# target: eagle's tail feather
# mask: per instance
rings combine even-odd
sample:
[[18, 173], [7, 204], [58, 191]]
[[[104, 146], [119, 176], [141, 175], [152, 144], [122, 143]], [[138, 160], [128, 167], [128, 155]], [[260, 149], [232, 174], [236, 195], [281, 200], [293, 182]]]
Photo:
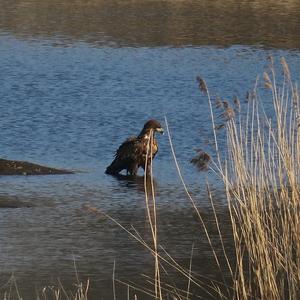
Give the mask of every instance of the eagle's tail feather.
[[108, 174], [113, 175], [117, 175], [122, 169], [121, 167], [120, 169], [119, 163], [118, 163], [114, 160], [106, 169], [105, 173]]
[[118, 172], [113, 168], [110, 166], [109, 165], [106, 169], [105, 173], [111, 175], [115, 175], [119, 173], [120, 172]]

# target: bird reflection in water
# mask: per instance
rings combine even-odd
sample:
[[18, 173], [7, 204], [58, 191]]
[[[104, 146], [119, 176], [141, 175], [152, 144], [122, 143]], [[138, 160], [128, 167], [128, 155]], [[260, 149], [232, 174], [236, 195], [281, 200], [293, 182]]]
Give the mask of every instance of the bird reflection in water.
[[156, 191], [158, 186], [157, 182], [156, 182], [155, 178], [151, 178], [150, 175], [146, 177], [146, 181], [144, 176], [136, 175], [130, 175], [116, 174], [118, 175], [114, 175], [114, 178], [119, 181], [120, 185], [123, 187], [129, 188], [133, 188], [140, 192], [145, 193], [147, 190], [147, 194], [150, 195], [152, 194], [152, 190]]

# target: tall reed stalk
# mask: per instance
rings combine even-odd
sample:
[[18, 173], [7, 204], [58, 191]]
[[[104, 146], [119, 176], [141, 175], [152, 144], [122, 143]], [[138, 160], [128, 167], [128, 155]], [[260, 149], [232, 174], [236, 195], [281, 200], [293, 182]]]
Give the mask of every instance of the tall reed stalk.
[[[158, 250], [157, 222], [156, 203], [154, 184], [153, 177], [153, 166], [152, 162], [153, 158], [153, 147], [154, 133], [151, 128], [147, 146], [147, 150], [145, 164], [144, 186], [145, 192], [145, 197], [147, 213], [152, 236], [153, 248], [153, 254], [155, 262], [154, 290], [155, 294], [155, 299], [159, 299], [162, 300], [162, 293], [160, 275], [159, 257]], [[150, 182], [150, 200], [148, 193], [148, 182]], [[148, 171], [149, 168], [150, 174]], [[148, 165], [150, 162], [150, 166]]]

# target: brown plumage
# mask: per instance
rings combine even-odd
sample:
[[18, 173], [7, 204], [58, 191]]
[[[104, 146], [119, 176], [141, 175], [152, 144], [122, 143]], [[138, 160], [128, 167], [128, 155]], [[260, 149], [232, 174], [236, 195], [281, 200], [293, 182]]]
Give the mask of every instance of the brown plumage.
[[[136, 175], [139, 167], [142, 167], [145, 171], [145, 166], [147, 154], [147, 148], [148, 144], [152, 146], [148, 150], [148, 155], [147, 168], [146, 172], [150, 172], [151, 161], [155, 156], [158, 151], [158, 145], [156, 140], [154, 136], [156, 132], [163, 133], [163, 129], [158, 121], [154, 120], [148, 120], [145, 124], [142, 130], [138, 136], [130, 137], [122, 143], [116, 152], [115, 157], [111, 164], [106, 168], [106, 174], [115, 175], [119, 174], [122, 170], [126, 170], [127, 174], [132, 175]], [[150, 158], [152, 153], [152, 159]]]

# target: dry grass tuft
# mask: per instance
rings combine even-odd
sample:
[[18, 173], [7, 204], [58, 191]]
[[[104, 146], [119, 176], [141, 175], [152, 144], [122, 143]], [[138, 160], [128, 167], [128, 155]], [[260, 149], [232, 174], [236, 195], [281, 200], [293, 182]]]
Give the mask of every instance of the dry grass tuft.
[[[52, 300], [88, 300], [88, 293], [90, 288], [90, 284], [89, 279], [84, 283], [78, 281], [78, 276], [77, 278], [77, 282], [72, 290], [66, 290], [62, 284], [59, 279], [57, 285], [50, 285], [46, 286], [40, 291], [36, 291], [36, 300], [42, 299], [47, 300], [47, 299]], [[3, 298], [5, 300], [22, 300], [23, 298], [19, 290], [16, 279], [14, 275], [12, 275], [6, 284], [0, 288], [4, 289]]]
[[197, 79], [200, 91], [204, 92], [202, 93], [207, 93], [208, 90], [207, 87], [205, 80], [198, 76], [195, 78]]
[[208, 169], [209, 163], [211, 160], [211, 158], [209, 154], [201, 150], [200, 150], [195, 157], [192, 158], [190, 162], [194, 165], [201, 171], [209, 170]]

